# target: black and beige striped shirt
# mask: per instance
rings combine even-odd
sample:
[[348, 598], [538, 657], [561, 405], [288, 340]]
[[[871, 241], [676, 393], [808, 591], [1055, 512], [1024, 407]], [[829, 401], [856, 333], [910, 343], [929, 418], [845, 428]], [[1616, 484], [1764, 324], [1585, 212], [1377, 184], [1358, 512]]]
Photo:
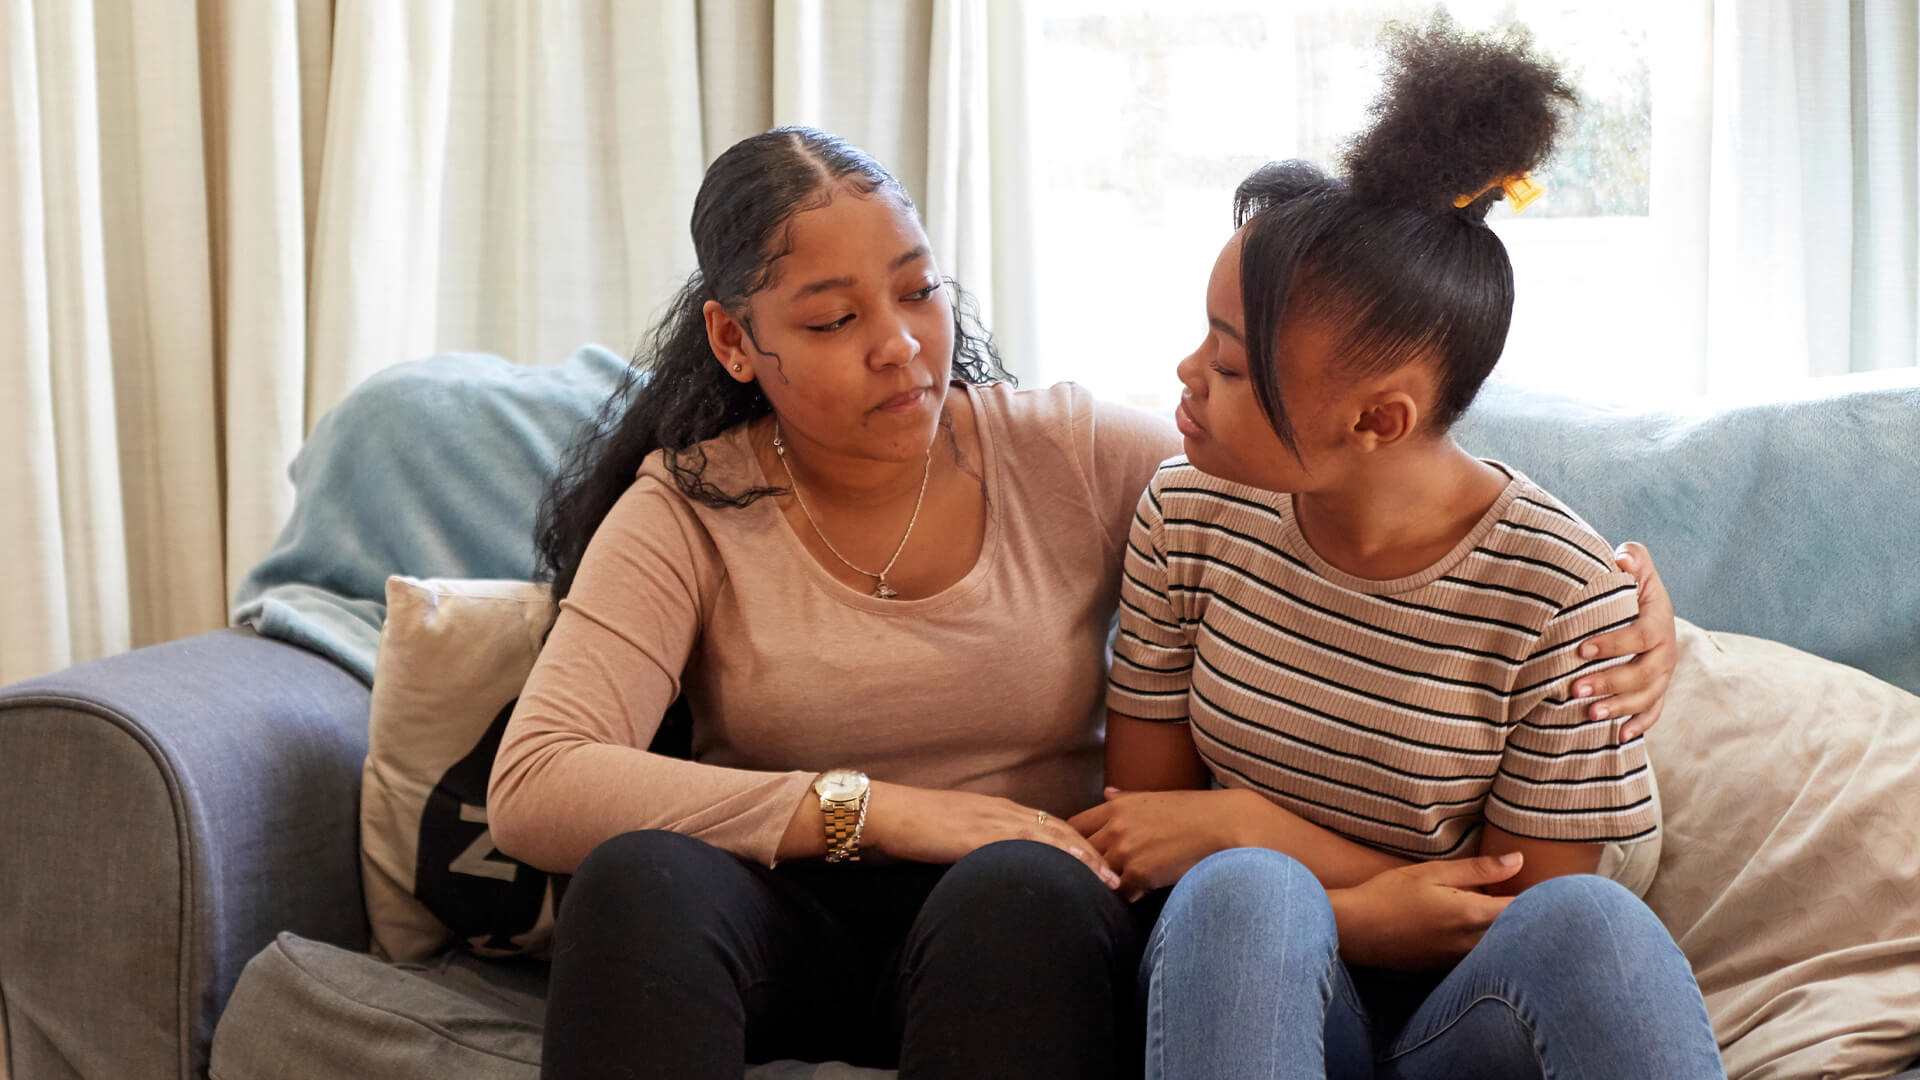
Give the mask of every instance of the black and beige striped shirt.
[[1564, 505], [1512, 469], [1502, 495], [1452, 552], [1425, 571], [1389, 582], [1355, 578], [1324, 562], [1301, 537], [1288, 496], [1219, 480], [1176, 458], [1158, 471], [1139, 503], [1127, 551], [1108, 707], [1143, 721], [1189, 722], [1196, 747], [1220, 784], [1257, 790], [1308, 820], [1372, 846], [1421, 860], [1469, 854], [1483, 820], [1518, 836], [1575, 843], [1632, 842], [1653, 837], [1659, 828], [1643, 739], [1620, 741], [1621, 716], [1592, 722], [1572, 695], [1574, 678], [1605, 665], [1576, 655], [1584, 638], [1630, 624], [1638, 612], [1635, 582], [1615, 567], [1606, 541]]

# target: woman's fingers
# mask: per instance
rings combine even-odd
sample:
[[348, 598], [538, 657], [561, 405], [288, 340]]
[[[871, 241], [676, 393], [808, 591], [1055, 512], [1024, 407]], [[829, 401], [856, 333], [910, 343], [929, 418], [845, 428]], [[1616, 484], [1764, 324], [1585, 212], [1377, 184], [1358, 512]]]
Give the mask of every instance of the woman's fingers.
[[1040, 836], [1035, 839], [1059, 848], [1082, 862], [1111, 887], [1118, 887], [1119, 880], [1100, 855], [1082, 842], [1075, 843], [1056, 836]]
[[1616, 549], [1616, 565], [1623, 571], [1632, 575], [1635, 579], [1643, 609], [1649, 602], [1665, 606], [1671, 614], [1671, 601], [1665, 590], [1664, 583], [1647, 549], [1637, 542], [1628, 542]]
[[1118, 889], [1121, 884], [1121, 877], [1114, 872], [1101, 853], [1092, 846], [1087, 839], [1065, 822], [1050, 816], [1040, 822], [1040, 828], [1033, 838], [1060, 848], [1084, 863], [1112, 889]]
[[1663, 691], [1662, 687], [1650, 686], [1604, 698], [1589, 709], [1589, 714], [1593, 720], [1637, 718], [1658, 705]]
[[1111, 870], [1097, 854], [1086, 848], [1070, 849], [1071, 851], [1111, 889], [1118, 890], [1121, 885], [1121, 878]]
[[1423, 879], [1428, 883], [1460, 890], [1478, 889], [1511, 878], [1523, 867], [1524, 857], [1515, 851], [1504, 856], [1480, 855], [1455, 859], [1433, 860], [1415, 864], [1405, 869], [1405, 873], [1414, 878]]
[[1652, 703], [1646, 692], [1659, 690], [1664, 684], [1664, 667], [1643, 654], [1640, 658], [1599, 673], [1581, 677], [1575, 681], [1574, 694], [1575, 699], [1604, 699], [1589, 707], [1588, 711], [1593, 720], [1626, 715], [1633, 711], [1629, 704], [1643, 706]]
[[1626, 741], [1644, 734], [1657, 724], [1664, 709], [1664, 697], [1642, 712], [1635, 714], [1627, 724], [1623, 725], [1621, 733], [1622, 741]]
[[1644, 653], [1658, 644], [1643, 611], [1642, 616], [1632, 624], [1615, 631], [1594, 635], [1586, 639], [1579, 647], [1579, 655], [1586, 660], [1608, 659]]
[[1673, 641], [1673, 612], [1671, 600], [1649, 554], [1641, 544], [1630, 542], [1617, 549], [1616, 561], [1622, 570], [1633, 574], [1639, 587], [1639, 615], [1633, 623], [1617, 631], [1595, 635], [1582, 644], [1578, 654], [1586, 659], [1609, 658], [1647, 652]]
[[1654, 567], [1649, 553], [1643, 545], [1635, 541], [1629, 541], [1618, 546], [1615, 550], [1615, 563], [1622, 571], [1633, 575], [1640, 586], [1645, 587], [1649, 580], [1657, 578], [1657, 572]]
[[1109, 803], [1101, 803], [1081, 812], [1073, 817], [1067, 822], [1068, 826], [1083, 836], [1091, 836], [1104, 826], [1113, 813], [1114, 807]]
[[1104, 827], [1086, 837], [1086, 843], [1101, 854], [1103, 858], [1108, 856], [1111, 847], [1116, 839], [1116, 830]]

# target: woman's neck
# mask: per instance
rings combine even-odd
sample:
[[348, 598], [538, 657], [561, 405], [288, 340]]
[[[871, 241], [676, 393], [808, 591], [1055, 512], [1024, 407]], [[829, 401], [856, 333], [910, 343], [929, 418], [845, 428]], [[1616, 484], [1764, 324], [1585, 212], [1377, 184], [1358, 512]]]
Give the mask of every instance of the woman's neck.
[[1509, 480], [1503, 473], [1472, 457], [1450, 439], [1443, 438], [1381, 456], [1344, 478], [1335, 488], [1294, 495], [1295, 520], [1308, 544], [1326, 561], [1342, 571], [1371, 580], [1389, 580], [1417, 573], [1441, 559], [1465, 537], [1500, 495]]
[[[903, 500], [915, 500], [928, 470], [939, 465], [922, 455], [905, 461], [888, 461], [846, 454], [811, 440], [783, 426], [778, 431], [785, 450], [783, 465], [810, 504], [856, 511], [890, 506]], [[780, 458], [772, 448], [775, 426], [770, 418], [753, 438], [755, 449], [763, 455], [763, 471], [776, 486], [788, 478]], [[944, 437], [940, 431], [935, 430], [935, 445]]]

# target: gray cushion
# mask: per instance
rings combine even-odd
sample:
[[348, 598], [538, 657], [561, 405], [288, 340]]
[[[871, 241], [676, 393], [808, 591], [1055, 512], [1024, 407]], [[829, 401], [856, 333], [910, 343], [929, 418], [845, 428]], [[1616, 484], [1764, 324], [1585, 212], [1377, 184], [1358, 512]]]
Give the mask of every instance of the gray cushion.
[[536, 1080], [539, 1074], [542, 973], [529, 964], [501, 965], [488, 972], [462, 966], [452, 954], [430, 965], [388, 965], [371, 956], [283, 933], [247, 964], [216, 1030], [209, 1073], [214, 1080], [321, 1080], [378, 1077], [426, 1080]]
[[[547, 965], [535, 960], [483, 961], [455, 951], [419, 964], [388, 964], [372, 956], [283, 933], [246, 965], [214, 1035], [210, 1080], [477, 1080], [534, 1080], [538, 1077]], [[881, 1080], [895, 1074], [834, 1063], [775, 1062], [749, 1069], [749, 1080]]]

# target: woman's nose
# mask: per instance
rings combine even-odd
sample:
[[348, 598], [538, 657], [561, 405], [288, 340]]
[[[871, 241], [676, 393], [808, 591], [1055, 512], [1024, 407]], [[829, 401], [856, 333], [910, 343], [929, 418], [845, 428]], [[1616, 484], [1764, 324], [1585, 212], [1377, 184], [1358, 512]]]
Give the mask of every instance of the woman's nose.
[[1176, 369], [1177, 377], [1191, 396], [1198, 398], [1205, 398], [1205, 381], [1203, 377], [1203, 363], [1198, 352], [1189, 355], [1180, 361]]
[[884, 329], [883, 334], [870, 353], [873, 365], [877, 368], [898, 367], [915, 359], [920, 351], [920, 346], [910, 327], [903, 321], [896, 321]]

